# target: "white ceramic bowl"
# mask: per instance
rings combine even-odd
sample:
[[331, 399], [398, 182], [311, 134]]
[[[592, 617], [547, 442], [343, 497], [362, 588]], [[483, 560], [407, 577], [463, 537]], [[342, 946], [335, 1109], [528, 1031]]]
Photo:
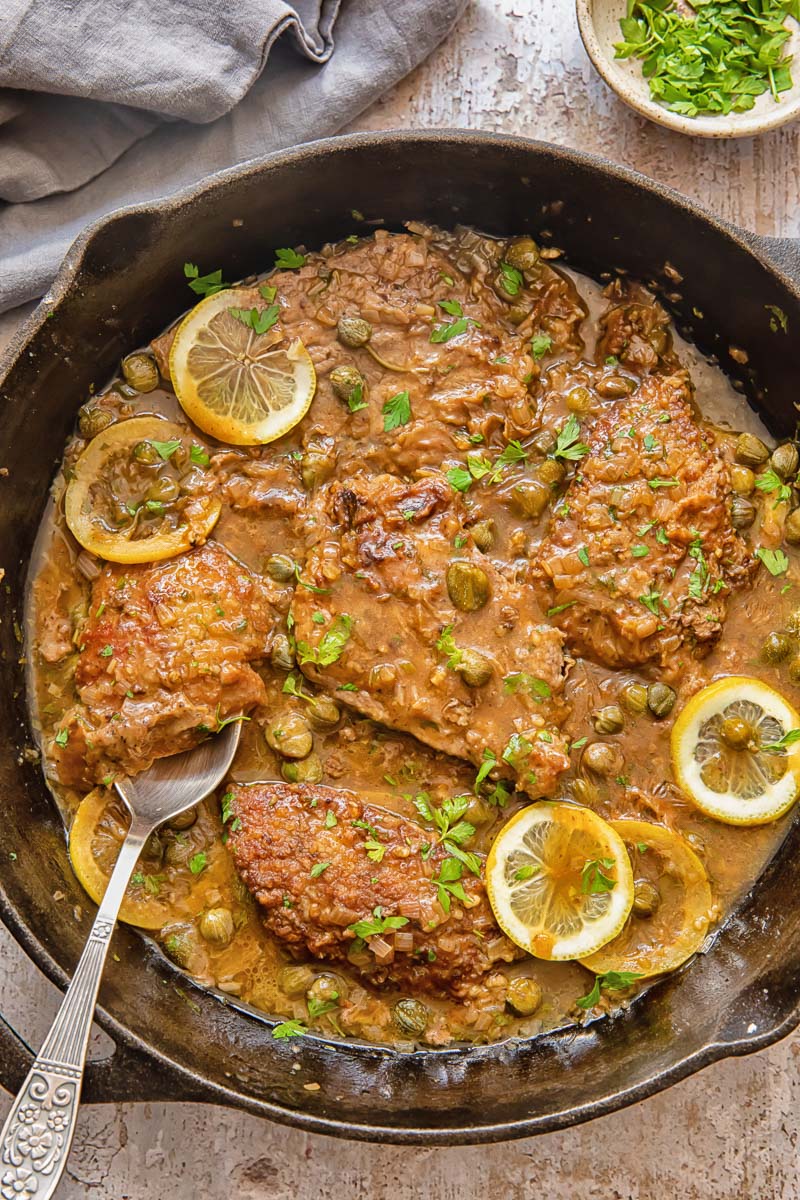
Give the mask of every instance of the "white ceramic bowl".
[[772, 130], [800, 116], [800, 30], [794, 21], [789, 22], [792, 33], [787, 45], [788, 53], [794, 56], [792, 72], [794, 82], [791, 90], [781, 93], [778, 103], [767, 93], [757, 98], [754, 108], [746, 112], [726, 115], [691, 118], [670, 111], [650, 98], [648, 81], [643, 77], [641, 59], [618, 60], [614, 56], [614, 44], [622, 40], [619, 21], [626, 13], [626, 0], [576, 0], [577, 17], [583, 43], [596, 70], [624, 102], [647, 118], [667, 128], [690, 135], [714, 138], [746, 137]]

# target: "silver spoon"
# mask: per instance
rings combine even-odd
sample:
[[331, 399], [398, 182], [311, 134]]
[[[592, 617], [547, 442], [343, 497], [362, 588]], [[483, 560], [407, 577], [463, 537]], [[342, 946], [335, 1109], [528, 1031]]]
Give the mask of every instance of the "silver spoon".
[[24, 1200], [50, 1200], [63, 1174], [76, 1126], [80, 1093], [98, 989], [112, 934], [130, 877], [144, 844], [155, 828], [203, 800], [224, 778], [230, 767], [239, 742], [241, 723], [238, 719], [195, 749], [156, 761], [150, 768], [134, 778], [115, 781], [116, 790], [131, 813], [131, 821], [85, 947], [53, 1024], [18, 1094], [0, 1134], [0, 1193]]

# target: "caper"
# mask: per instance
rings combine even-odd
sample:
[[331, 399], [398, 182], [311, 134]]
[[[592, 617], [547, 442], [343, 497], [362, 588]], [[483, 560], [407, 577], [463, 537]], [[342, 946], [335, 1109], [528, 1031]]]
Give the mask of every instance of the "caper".
[[370, 672], [370, 690], [383, 691], [391, 690], [395, 687], [397, 679], [397, 669], [393, 664], [385, 663], [374, 665]]
[[470, 612], [479, 610], [488, 602], [490, 592], [489, 577], [483, 569], [465, 560], [455, 560], [448, 567], [446, 575], [446, 583], [448, 594], [453, 605], [461, 611]]
[[313, 746], [313, 736], [305, 718], [298, 713], [287, 711], [274, 718], [265, 727], [265, 736], [268, 746], [285, 758], [302, 759], [309, 755]]
[[619, 774], [624, 764], [624, 759], [618, 747], [602, 741], [590, 743], [585, 747], [581, 760], [583, 766], [600, 776], [610, 776]]
[[524, 1017], [532, 1015], [540, 1006], [542, 999], [542, 990], [537, 981], [530, 977], [518, 976], [510, 981], [506, 997], [506, 1004], [517, 1016]]
[[301, 477], [304, 487], [308, 490], [330, 478], [335, 468], [336, 458], [332, 439], [326, 439], [325, 444], [312, 444], [303, 453], [300, 464]]
[[583, 386], [576, 386], [570, 390], [566, 398], [566, 407], [570, 412], [586, 415], [591, 412], [593, 405], [593, 398], [591, 393], [587, 387]]
[[800, 609], [796, 609], [790, 614], [785, 623], [785, 628], [788, 633], [794, 637], [800, 637]]
[[98, 434], [106, 429], [113, 421], [113, 414], [107, 410], [94, 405], [86, 404], [80, 410], [78, 420], [78, 427], [81, 437], [88, 439], [94, 438]]
[[535, 272], [539, 266], [539, 250], [535, 242], [529, 237], [524, 236], [515, 239], [508, 244], [505, 254], [505, 261], [511, 266], [518, 270], [525, 272]]
[[786, 660], [796, 649], [796, 641], [787, 633], [772, 631], [764, 640], [761, 650], [761, 658], [766, 662], [772, 665], [776, 665]]
[[777, 447], [771, 455], [770, 464], [775, 473], [785, 480], [796, 474], [800, 460], [796, 446], [790, 441]]
[[341, 717], [340, 707], [328, 696], [322, 694], [314, 697], [308, 704], [306, 708], [306, 715], [309, 721], [314, 728], [321, 731], [327, 731], [335, 728]]
[[139, 392], [146, 393], [155, 389], [159, 382], [159, 374], [157, 366], [154, 360], [150, 355], [143, 352], [134, 352], [122, 360], [122, 373], [127, 383]]
[[731, 468], [731, 484], [734, 491], [740, 495], [744, 496], [749, 495], [753, 492], [755, 485], [755, 474], [750, 468], [742, 465], [734, 464]]
[[137, 462], [148, 465], [153, 465], [163, 461], [155, 445], [150, 440], [144, 440], [135, 444], [132, 450], [133, 457]]
[[372, 335], [372, 327], [370, 323], [362, 318], [351, 316], [343, 316], [338, 320], [337, 331], [338, 340], [344, 345], [350, 348], [360, 348], [368, 343]]
[[591, 781], [582, 777], [574, 780], [571, 788], [573, 797], [577, 802], [587, 807], [591, 807], [599, 801], [599, 792], [597, 786]]
[[199, 930], [204, 939], [218, 947], [224, 947], [231, 941], [234, 931], [233, 917], [229, 908], [220, 906], [207, 910], [201, 917], [199, 923]]
[[[356, 400], [363, 395], [365, 381], [362, 375], [354, 365], [342, 365], [334, 368], [330, 373], [330, 381], [335, 395], [346, 404], [352, 399]], [[360, 394], [356, 389], [361, 389]]]
[[635, 682], [629, 682], [620, 690], [619, 697], [621, 703], [627, 711], [636, 716], [643, 714], [647, 707], [647, 687]]
[[613, 375], [600, 379], [595, 384], [595, 389], [604, 399], [621, 399], [633, 393], [637, 385], [634, 380], [620, 375]]
[[546, 485], [555, 486], [559, 485], [564, 479], [566, 474], [566, 470], [562, 463], [554, 459], [547, 459], [537, 467], [537, 476], [540, 482]]
[[661, 898], [657, 887], [649, 880], [642, 878], [634, 881], [633, 913], [641, 917], [649, 917], [655, 913], [660, 903]]
[[491, 518], [478, 522], [469, 529], [474, 542], [480, 551], [485, 553], [492, 549], [495, 539], [495, 523]]
[[274, 669], [288, 672], [294, 669], [295, 663], [295, 655], [290, 638], [286, 634], [278, 633], [274, 638], [270, 653], [270, 662]]
[[492, 678], [493, 668], [491, 661], [484, 654], [472, 649], [466, 649], [461, 652], [461, 657], [456, 669], [466, 686], [473, 688], [483, 687]]
[[147, 500], [159, 503], [172, 503], [180, 496], [180, 487], [178, 483], [172, 476], [164, 474], [157, 477], [147, 490], [146, 496]]
[[676, 701], [676, 692], [669, 686], [659, 681], [649, 685], [647, 691], [647, 704], [650, 711], [656, 719], [661, 719], [669, 715]]
[[595, 711], [593, 715], [593, 722], [596, 732], [603, 735], [612, 735], [620, 732], [624, 726], [624, 717], [619, 705], [607, 705]]
[[737, 495], [733, 497], [731, 504], [731, 522], [734, 528], [739, 529], [749, 528], [754, 522], [756, 515], [756, 509], [752, 502], [744, 496]]
[[783, 535], [786, 542], [792, 545], [800, 544], [800, 508], [794, 508], [788, 515], [784, 523]]
[[316, 976], [307, 991], [307, 996], [320, 1004], [341, 1001], [346, 997], [348, 988], [344, 978], [330, 972], [323, 972]]
[[787, 674], [790, 682], [796, 685], [800, 685], [800, 656], [796, 656], [788, 663]]
[[288, 997], [298, 997], [306, 994], [315, 979], [314, 971], [307, 964], [296, 964], [292, 963], [283, 967], [278, 976], [278, 986]]
[[287, 555], [278, 553], [273, 553], [268, 558], [265, 566], [266, 572], [270, 578], [277, 582], [289, 582], [295, 577], [296, 571], [296, 565], [293, 559]]
[[149, 865], [161, 865], [164, 857], [164, 846], [157, 831], [150, 834], [145, 843], [142, 852], [142, 857], [146, 859]]
[[316, 784], [322, 781], [323, 775], [322, 763], [318, 755], [313, 752], [301, 761], [285, 761], [280, 768], [282, 776], [288, 783], [297, 783]]
[[168, 827], [174, 830], [181, 831], [190, 828], [195, 824], [198, 815], [196, 806], [187, 809], [171, 819], [168, 823]]
[[769, 457], [769, 451], [766, 445], [757, 437], [749, 433], [742, 433], [737, 440], [735, 450], [735, 458], [736, 462], [749, 467], [761, 467]]
[[747, 748], [753, 740], [753, 729], [750, 723], [741, 716], [731, 715], [722, 720], [719, 731], [720, 738], [730, 749], [739, 750]]
[[429, 1019], [429, 1011], [427, 1006], [420, 1001], [412, 998], [403, 998], [393, 1006], [392, 1015], [395, 1024], [399, 1031], [414, 1038], [418, 1038], [424, 1035]]
[[509, 322], [514, 325], [520, 325], [527, 319], [531, 311], [530, 307], [520, 302], [511, 305], [506, 315]]
[[539, 517], [545, 510], [552, 496], [552, 492], [549, 486], [537, 480], [522, 480], [512, 488], [512, 501], [516, 509], [523, 515], [534, 519]]
[[195, 930], [192, 925], [178, 924], [162, 929], [161, 935], [163, 948], [170, 959], [184, 969], [188, 969], [198, 949]]

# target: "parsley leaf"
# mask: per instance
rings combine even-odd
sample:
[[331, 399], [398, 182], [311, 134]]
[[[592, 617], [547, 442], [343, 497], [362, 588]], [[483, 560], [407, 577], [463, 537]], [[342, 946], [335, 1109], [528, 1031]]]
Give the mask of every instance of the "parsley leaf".
[[503, 260], [500, 264], [500, 271], [502, 283], [502, 287], [506, 294], [513, 297], [517, 295], [523, 286], [523, 277], [521, 272]]
[[448, 315], [456, 317], [463, 317], [463, 310], [461, 304], [455, 300], [444, 300], [437, 303]]
[[403, 391], [398, 393], [385, 402], [382, 408], [384, 420], [384, 432], [389, 432], [400, 426], [408, 423], [411, 418], [411, 409], [408, 391]]
[[635, 981], [641, 977], [639, 973], [610, 971], [596, 976], [593, 987], [589, 993], [576, 1000], [576, 1005], [581, 1008], [587, 1010], [593, 1007], [599, 1002], [601, 989], [613, 991], [622, 990], [631, 986]]
[[152, 445], [162, 459], [166, 461], [181, 447], [181, 439], [174, 439], [164, 442], [153, 439], [149, 439], [149, 444]]
[[56, 734], [54, 739], [56, 744], [62, 748], [67, 745], [69, 738], [69, 731], [65, 728], [61, 728]]
[[777, 741], [769, 743], [762, 743], [760, 749], [767, 752], [772, 753], [779, 754], [800, 740], [800, 729], [795, 728], [788, 731]]
[[791, 498], [792, 491], [791, 486], [783, 482], [776, 472], [770, 468], [757, 477], [755, 483], [756, 488], [766, 493], [777, 493], [776, 498], [776, 505]]
[[432, 330], [429, 339], [431, 343], [436, 344], [445, 343], [466, 332], [471, 325], [477, 325], [471, 318], [465, 317], [461, 317], [453, 323], [436, 327]]
[[616, 880], [610, 877], [606, 872], [613, 868], [615, 864], [613, 859], [605, 858], [587, 860], [582, 870], [581, 877], [581, 890], [583, 895], [604, 893], [612, 891], [616, 885]]
[[461, 662], [463, 658], [463, 651], [456, 646], [453, 636], [454, 625], [450, 625], [445, 626], [436, 642], [436, 649], [442, 653], [448, 655], [447, 667], [454, 670]]
[[392, 916], [384, 917], [382, 907], [378, 905], [373, 911], [373, 917], [360, 920], [347, 927], [357, 937], [364, 939], [381, 934], [387, 931], [399, 929], [408, 924], [408, 918], [401, 916]]
[[354, 619], [346, 613], [339, 613], [336, 618], [331, 628], [323, 636], [319, 644], [316, 648], [303, 641], [298, 642], [297, 648], [300, 665], [310, 662], [322, 667], [327, 667], [338, 661], [349, 639]]
[[203, 276], [199, 275], [199, 268], [195, 264], [187, 262], [184, 265], [184, 274], [189, 282], [189, 288], [199, 296], [206, 297], [229, 288], [230, 285], [222, 281], [222, 270], [220, 269]]
[[503, 690], [505, 694], [516, 694], [520, 692], [529, 694], [539, 701], [550, 698], [552, 693], [550, 688], [546, 681], [524, 672], [513, 672], [503, 677]]
[[760, 560], [772, 576], [778, 576], [784, 573], [788, 569], [789, 561], [784, 551], [780, 549], [773, 549], [762, 547], [758, 547], [755, 552], [756, 557]]
[[533, 358], [537, 361], [541, 360], [544, 356], [552, 347], [552, 339], [549, 335], [540, 334], [535, 336], [531, 339], [531, 351]]
[[552, 453], [552, 458], [570, 461], [576, 461], [589, 452], [590, 447], [580, 441], [580, 424], [577, 418], [573, 413], [557, 436], [555, 448]]
[[285, 1039], [300, 1036], [308, 1032], [307, 1026], [302, 1022], [296, 1019], [291, 1018], [275, 1026], [272, 1031], [272, 1037], [276, 1039]]
[[451, 856], [442, 861], [439, 873], [432, 881], [437, 888], [437, 898], [445, 913], [449, 914], [451, 907], [451, 896], [463, 903], [467, 903], [467, 897], [462, 884], [463, 866], [460, 860]]
[[273, 304], [266, 309], [260, 310], [253, 308], [249, 310], [231, 308], [227, 311], [239, 321], [250, 328], [258, 335], [263, 335], [276, 324], [280, 311], [280, 306]]
[[302, 267], [306, 261], [306, 257], [289, 248], [280, 248], [275, 251], [275, 267], [281, 269], [296, 269]]
[[472, 476], [467, 468], [462, 466], [457, 466], [446, 471], [446, 477], [452, 488], [457, 491], [466, 492], [471, 487], [472, 481]]
[[188, 865], [191, 873], [194, 875], [200, 874], [207, 866], [207, 855], [205, 851], [200, 851], [189, 859]]
[[205, 450], [200, 446], [196, 444], [192, 444], [190, 451], [190, 458], [193, 464], [205, 467], [209, 464], [210, 460], [209, 456]]
[[332, 863], [329, 861], [322, 861], [314, 864], [310, 871], [310, 878], [317, 878], [325, 872]]
[[764, 305], [765, 309], [771, 314], [769, 324], [772, 332], [778, 332], [779, 329], [786, 333], [788, 332], [788, 319], [786, 313], [779, 307], [775, 305]]

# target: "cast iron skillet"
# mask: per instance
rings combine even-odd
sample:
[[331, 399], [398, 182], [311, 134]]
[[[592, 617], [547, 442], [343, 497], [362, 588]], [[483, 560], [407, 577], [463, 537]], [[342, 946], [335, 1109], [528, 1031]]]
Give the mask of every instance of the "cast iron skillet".
[[[15, 342], [0, 374], [0, 466], [0, 562], [8, 574], [0, 632], [0, 796], [0, 913], [23, 947], [50, 978], [63, 987], [88, 932], [91, 906], [70, 871], [61, 823], [37, 767], [19, 756], [30, 736], [14, 615], [21, 612], [26, 564], [55, 470], [81, 400], [109, 377], [122, 353], [155, 335], [191, 302], [181, 267], [187, 259], [234, 279], [271, 265], [273, 247], [303, 242], [313, 247], [364, 228], [350, 215], [353, 207], [395, 229], [414, 217], [449, 226], [462, 221], [494, 234], [529, 232], [564, 249], [568, 263], [596, 277], [617, 267], [663, 288], [679, 325], [737, 377], [776, 435], [794, 431], [797, 390], [796, 339], [800, 324], [800, 250], [792, 243], [758, 238], [729, 228], [677, 194], [599, 159], [540, 143], [473, 133], [429, 132], [354, 136], [316, 143], [235, 169], [162, 203], [119, 211], [92, 228], [74, 245], [54, 285]], [[627, 1013], [525, 1042], [410, 1054], [307, 1037], [288, 1043], [271, 1039], [269, 1026], [188, 983], [131, 930], [121, 926], [101, 993], [99, 1020], [116, 1042], [116, 1053], [88, 1071], [87, 1101], [178, 1099], [224, 1103], [310, 1130], [369, 1140], [435, 1143], [486, 1142], [563, 1128], [647, 1097], [719, 1058], [758, 1050], [790, 1032], [800, 1021], [800, 830], [796, 822], [775, 860], [722, 930], [710, 952], [658, 984]], [[29, 1049], [0, 1021], [0, 1052], [5, 1086], [15, 1091], [30, 1063]], [[745, 374], [727, 352], [731, 344], [747, 349]], [[788, 335], [772, 320], [767, 305], [786, 313]]]

